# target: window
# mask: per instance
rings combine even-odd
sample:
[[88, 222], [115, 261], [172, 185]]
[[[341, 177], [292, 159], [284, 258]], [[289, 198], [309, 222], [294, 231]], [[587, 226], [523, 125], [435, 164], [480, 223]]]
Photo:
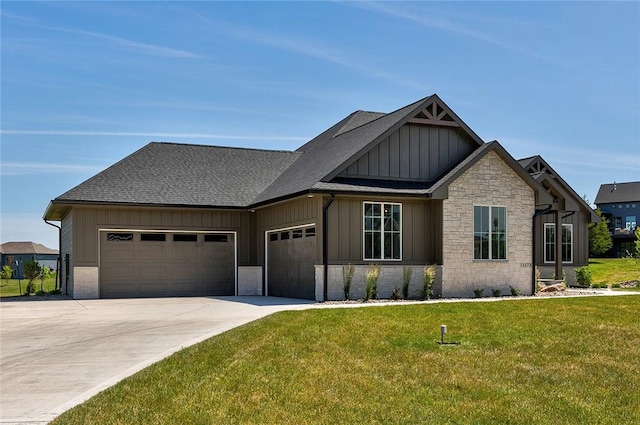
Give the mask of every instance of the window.
[[625, 227], [630, 231], [634, 231], [636, 227], [636, 216], [626, 216], [625, 221]]
[[[544, 261], [547, 263], [551, 263], [555, 262], [555, 224], [551, 223], [545, 223], [544, 228]], [[562, 224], [562, 263], [572, 263], [572, 224]]]
[[489, 260], [503, 260], [507, 258], [506, 207], [490, 206], [474, 206], [474, 259]]
[[401, 204], [391, 203], [380, 203], [366, 202], [363, 204], [364, 214], [364, 247], [363, 251], [364, 260], [401, 260]]
[[110, 241], [133, 241], [133, 233], [107, 233], [107, 240]]
[[311, 227], [306, 229], [305, 230], [305, 237], [315, 237], [315, 227]]
[[141, 241], [166, 241], [166, 234], [162, 233], [142, 233], [141, 236]]
[[224, 234], [205, 234], [205, 242], [221, 242], [225, 243], [228, 242], [228, 235]]
[[303, 236], [303, 234], [302, 229], [296, 229], [292, 231], [292, 233], [293, 239], [302, 238]]
[[271, 242], [278, 241], [278, 233], [270, 233], [269, 238], [269, 239]]
[[181, 234], [177, 233], [179, 234], [174, 234], [173, 237], [174, 242], [197, 242], [197, 235], [195, 234]]
[[280, 233], [280, 240], [288, 240], [290, 237], [290, 235], [288, 231], [285, 231]]

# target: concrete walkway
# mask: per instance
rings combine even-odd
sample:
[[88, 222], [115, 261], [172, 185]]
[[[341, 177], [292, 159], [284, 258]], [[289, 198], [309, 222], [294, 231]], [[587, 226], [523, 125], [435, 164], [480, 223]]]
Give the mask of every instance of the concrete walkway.
[[308, 308], [313, 301], [265, 297], [230, 297], [208, 298], [189, 298], [101, 300], [19, 301], [0, 302], [0, 424], [45, 424], [60, 414], [123, 379], [181, 349], [233, 328], [278, 311]]

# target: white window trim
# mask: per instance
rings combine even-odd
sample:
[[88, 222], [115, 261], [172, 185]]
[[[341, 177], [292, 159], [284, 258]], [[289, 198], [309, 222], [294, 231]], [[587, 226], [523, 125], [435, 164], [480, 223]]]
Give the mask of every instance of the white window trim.
[[[404, 223], [403, 214], [403, 210], [402, 203], [382, 201], [363, 201], [362, 204], [361, 216], [362, 220], [362, 255], [363, 261], [373, 261], [396, 262], [401, 262], [403, 257], [403, 221]], [[396, 205], [400, 207], [400, 259], [384, 259], [384, 242], [382, 243], [381, 252], [382, 258], [366, 258], [365, 254], [366, 250], [365, 241], [366, 228], [365, 217], [365, 204], [376, 204], [381, 205], [381, 208], [384, 209], [384, 204], [391, 205]], [[382, 234], [384, 237], [384, 228], [382, 230]], [[382, 228], [385, 225], [382, 222]]]
[[[544, 223], [543, 244], [543, 258], [545, 264], [553, 264], [556, 262], [547, 260], [546, 256], [547, 234], [546, 229], [550, 227], [553, 228], [555, 233], [555, 223]], [[574, 247], [573, 240], [574, 242], [573, 233], [573, 224], [567, 224], [563, 223], [561, 227], [566, 227], [570, 228], [571, 238], [571, 255], [569, 261], [562, 261], [563, 264], [573, 264], [573, 255]]]
[[[508, 261], [509, 257], [509, 245], [508, 214], [508, 209], [505, 205], [501, 205], [474, 204], [472, 214], [472, 251], [473, 261], [492, 261], [503, 262]], [[495, 259], [491, 258], [492, 256], [491, 229], [489, 235], [490, 235], [489, 242], [489, 259], [476, 259], [474, 250], [475, 236], [475, 207], [488, 207], [490, 215], [490, 223], [491, 221], [491, 209], [494, 207], [501, 208], [505, 208], [505, 241], [506, 245], [505, 250], [505, 259]]]

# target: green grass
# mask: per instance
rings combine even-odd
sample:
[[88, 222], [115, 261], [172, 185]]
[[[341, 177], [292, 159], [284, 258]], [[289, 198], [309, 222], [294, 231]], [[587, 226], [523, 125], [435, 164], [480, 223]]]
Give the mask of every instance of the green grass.
[[[373, 424], [606, 424], [639, 423], [640, 355], [640, 296], [622, 296], [467, 303], [448, 303], [344, 309], [311, 310], [276, 314], [233, 330], [179, 352], [108, 389], [57, 418], [52, 424], [330, 424], [334, 423]], [[461, 345], [438, 346], [440, 324], [448, 324], [447, 340]]]
[[593, 258], [589, 260], [589, 269], [591, 270], [593, 283], [599, 283], [612, 284], [636, 280], [640, 281], [640, 260], [624, 258], [616, 259]]
[[[19, 287], [19, 283], [18, 279], [10, 279], [6, 280], [2, 279], [0, 281], [0, 298], [15, 297], [20, 295]], [[55, 277], [51, 277], [44, 280], [44, 289], [46, 293], [55, 289]], [[41, 291], [41, 283], [40, 279], [34, 280], [34, 285], [35, 291]], [[24, 294], [28, 283], [28, 279], [21, 279], [22, 293]]]

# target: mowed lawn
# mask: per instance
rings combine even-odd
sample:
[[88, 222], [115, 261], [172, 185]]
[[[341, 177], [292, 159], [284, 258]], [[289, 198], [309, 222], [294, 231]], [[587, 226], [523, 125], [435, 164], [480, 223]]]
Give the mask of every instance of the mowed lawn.
[[[487, 424], [640, 424], [640, 296], [630, 296], [443, 303], [312, 310], [279, 313], [220, 335], [195, 346], [187, 348], [125, 380], [55, 419], [54, 424]], [[446, 340], [460, 345], [438, 345], [440, 324], [449, 325]]]
[[640, 260], [628, 258], [613, 259], [607, 258], [593, 258], [589, 260], [589, 269], [591, 270], [593, 283], [599, 283], [612, 284], [626, 282], [635, 280], [640, 281]]

